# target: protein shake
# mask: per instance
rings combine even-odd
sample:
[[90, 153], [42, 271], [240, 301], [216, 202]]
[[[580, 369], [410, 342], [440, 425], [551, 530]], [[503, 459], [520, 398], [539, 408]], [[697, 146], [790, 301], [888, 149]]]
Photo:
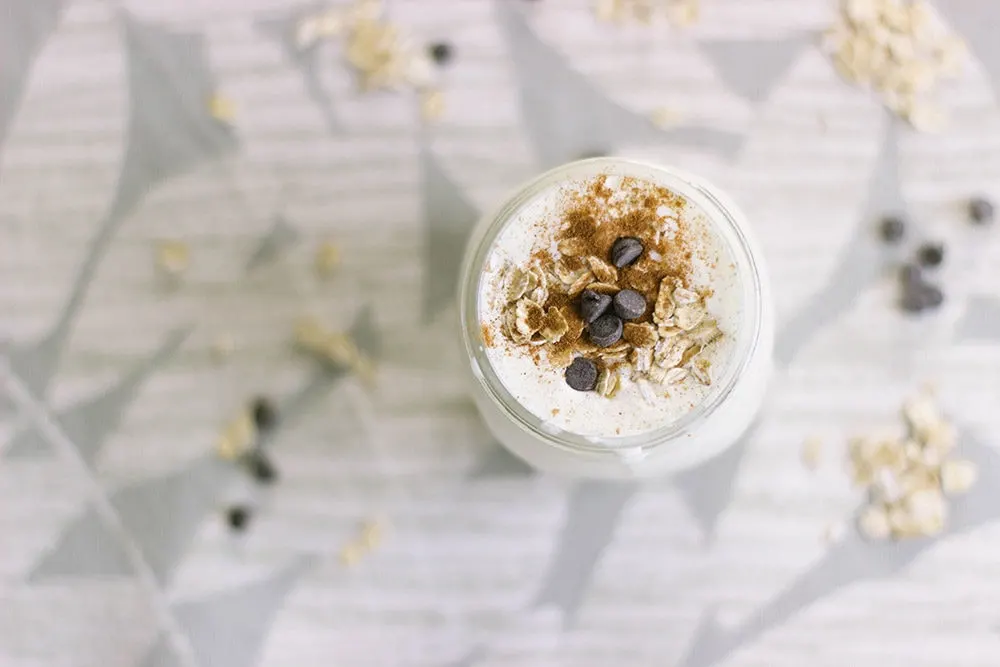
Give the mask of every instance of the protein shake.
[[[538, 467], [571, 474], [604, 477], [656, 474], [704, 460], [738, 438], [759, 408], [770, 365], [772, 329], [769, 298], [759, 262], [754, 260], [746, 232], [715, 192], [677, 171], [616, 159], [599, 159], [563, 166], [523, 189], [475, 235], [467, 257], [462, 299], [464, 338], [470, 352], [476, 402], [494, 433], [507, 447]], [[704, 441], [699, 451], [691, 442]]]

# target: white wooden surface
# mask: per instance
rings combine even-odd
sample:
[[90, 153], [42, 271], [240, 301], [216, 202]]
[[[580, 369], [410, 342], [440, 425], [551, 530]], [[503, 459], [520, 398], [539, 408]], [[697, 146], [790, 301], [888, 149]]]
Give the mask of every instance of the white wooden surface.
[[[168, 595], [180, 599], [253, 580], [303, 552], [322, 558], [289, 596], [266, 641], [260, 665], [448, 665], [482, 642], [489, 648], [477, 665], [671, 665], [683, 655], [705, 610], [716, 607], [724, 626], [740, 624], [822, 556], [824, 525], [848, 515], [857, 501], [839, 468], [839, 442], [850, 430], [891, 420], [902, 397], [924, 380], [934, 380], [955, 417], [995, 443], [1000, 422], [1000, 343], [954, 343], [952, 332], [970, 294], [997, 294], [1000, 235], [967, 226], [960, 202], [972, 192], [1000, 196], [1000, 117], [991, 83], [976, 62], [941, 94], [953, 122], [940, 136], [903, 135], [901, 169], [905, 196], [922, 231], [949, 241], [944, 311], [923, 323], [906, 322], [892, 308], [889, 280], [861, 295], [853, 309], [809, 344], [775, 384], [765, 422], [746, 455], [713, 543], [706, 546], [673, 487], [654, 484], [633, 499], [593, 577], [574, 627], [558, 633], [556, 619], [524, 613], [543, 578], [566, 506], [568, 483], [540, 478], [465, 481], [490, 442], [461, 392], [456, 351], [443, 345], [451, 320], [420, 324], [423, 243], [414, 103], [402, 95], [359, 96], [332, 53], [324, 75], [347, 133], [332, 137], [278, 50], [251, 27], [261, 12], [286, 6], [281, 0], [129, 0], [123, 4], [139, 17], [206, 31], [220, 87], [235, 101], [242, 149], [233, 157], [172, 182], [147, 198], [118, 234], [87, 299], [51, 395], [56, 409], [111, 379], [181, 321], [197, 324], [179, 356], [149, 382], [98, 460], [98, 476], [107, 487], [167, 472], [209, 451], [217, 427], [251, 391], [281, 395], [295, 387], [310, 370], [286, 346], [291, 319], [311, 309], [333, 324], [346, 325], [363, 302], [372, 302], [388, 343], [378, 391], [370, 395], [352, 381], [339, 384], [282, 435], [274, 453], [282, 475], [245, 539], [233, 539], [216, 517], [205, 522]], [[523, 2], [536, 31], [614, 99], [641, 113], [661, 105], [748, 136], [736, 163], [668, 146], [625, 147], [624, 152], [677, 162], [720, 181], [742, 202], [762, 238], [783, 319], [827, 280], [839, 249], [854, 231], [882, 131], [879, 107], [867, 96], [842, 84], [816, 49], [805, 53], [756, 109], [725, 89], [695, 45], [698, 38], [760, 38], [825, 27], [832, 10], [824, 0], [703, 0], [703, 20], [689, 31], [598, 26], [580, 0]], [[109, 200], [121, 155], [125, 117], [122, 50], [107, 1], [75, 0], [40, 57], [0, 162], [0, 338], [29, 339], [50, 324]], [[869, 666], [992, 667], [1000, 663], [1000, 524], [938, 543], [898, 576], [848, 585], [726, 658], [726, 667]], [[86, 500], [86, 488], [60, 459], [0, 460], [0, 665], [133, 665], [154, 636], [148, 602], [133, 584], [101, 582], [34, 585], [24, 579], [32, 564]], [[486, 0], [391, 0], [392, 15], [422, 38], [452, 41], [457, 59], [444, 75], [449, 110], [433, 132], [433, 150], [472, 199], [483, 208], [534, 171], [507, 54]], [[279, 210], [304, 237], [278, 264], [250, 280], [242, 276], [245, 257]], [[151, 260], [153, 239], [176, 236], [191, 242], [194, 266], [180, 290], [158, 289]], [[380, 512], [393, 523], [382, 548], [351, 570], [340, 565], [336, 554], [362, 519]], [[317, 283], [308, 272], [312, 244], [329, 236], [344, 247], [344, 267], [329, 283]], [[829, 443], [824, 469], [812, 475], [799, 465], [799, 444], [813, 433]], [[237, 352], [221, 370], [209, 361], [208, 345], [220, 331], [235, 335]], [[28, 417], [15, 412], [0, 427], [7, 434]]]

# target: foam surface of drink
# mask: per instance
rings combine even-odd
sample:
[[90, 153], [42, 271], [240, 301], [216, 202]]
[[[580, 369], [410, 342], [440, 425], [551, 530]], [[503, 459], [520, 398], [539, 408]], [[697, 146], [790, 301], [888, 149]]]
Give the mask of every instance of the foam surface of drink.
[[[564, 224], [566, 192], [584, 189], [594, 177], [589, 176], [549, 188], [522, 206], [499, 234], [492, 247], [479, 286], [479, 317], [485, 333], [495, 344], [487, 347], [487, 356], [494, 371], [509, 393], [525, 408], [543, 421], [543, 427], [589, 437], [595, 440], [641, 434], [666, 427], [691, 411], [703, 401], [712, 388], [694, 381], [668, 386], [641, 384], [623, 377], [620, 391], [611, 399], [594, 392], [578, 392], [566, 384], [562, 369], [539, 363], [529, 348], [512, 344], [502, 335], [503, 273], [508, 263], [525, 267], [540, 249], [555, 249], [554, 238]], [[704, 354], [711, 362], [713, 377], [722, 376], [731, 360], [734, 343], [742, 318], [742, 290], [732, 253], [705, 213], [688, 201], [673, 213], [684, 221], [688, 242], [692, 248], [690, 282], [693, 287], [711, 289], [707, 304], [711, 315], [717, 319], [725, 336], [708, 347]], [[612, 167], [605, 170], [607, 187], [613, 188], [620, 179]], [[653, 177], [640, 180], [659, 185]], [[665, 220], [665, 228], [669, 235], [669, 220]]]

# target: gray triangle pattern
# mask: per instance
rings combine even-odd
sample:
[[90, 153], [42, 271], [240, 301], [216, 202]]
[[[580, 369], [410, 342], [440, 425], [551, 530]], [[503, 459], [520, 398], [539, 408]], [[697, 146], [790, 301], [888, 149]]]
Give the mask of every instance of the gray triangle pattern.
[[572, 623], [601, 556], [612, 539], [621, 514], [638, 488], [637, 483], [584, 481], [577, 484], [571, 491], [565, 520], [557, 539], [557, 547], [533, 605], [537, 607], [553, 605], [563, 611], [567, 625]]
[[165, 638], [162, 635], [141, 661], [138, 667], [184, 667], [184, 662], [180, 660]]
[[[302, 415], [311, 403], [326, 393], [335, 382], [348, 374], [347, 368], [335, 367], [325, 364], [319, 364], [299, 387], [281, 402], [279, 409], [282, 418], [276, 428], [260, 434], [258, 438], [258, 446], [265, 447], [271, 444], [280, 433]], [[362, 309], [351, 328], [351, 334], [361, 351], [366, 353], [376, 362], [381, 358], [383, 346], [381, 333], [377, 326], [373, 310], [370, 304]]]
[[977, 341], [995, 341], [1000, 340], [1000, 301], [994, 297], [984, 296], [978, 296], [969, 299], [963, 316], [957, 325], [956, 334], [958, 342]]
[[899, 122], [886, 114], [884, 139], [871, 178], [867, 198], [859, 217], [859, 223], [851, 239], [843, 249], [827, 283], [799, 309], [779, 331], [775, 345], [775, 363], [780, 368], [787, 367], [806, 344], [817, 334], [850, 309], [862, 292], [873, 284], [891, 264], [891, 255], [879, 245], [873, 230], [875, 221], [883, 214], [905, 212], [906, 206], [902, 196], [898, 162]]
[[249, 272], [272, 261], [297, 240], [299, 235], [283, 216], [277, 214], [269, 231], [265, 233], [248, 259], [246, 269]]
[[571, 68], [567, 61], [534, 34], [513, 2], [494, 0], [495, 14], [506, 40], [520, 94], [523, 120], [542, 167], [551, 167], [573, 159], [598, 147], [603, 150], [615, 148], [629, 142], [657, 142], [699, 147], [728, 156], [735, 155], [742, 143], [742, 137], [735, 133], [694, 124], [685, 124], [669, 130], [661, 130], [647, 117], [635, 113], [610, 100], [582, 75]]
[[[174, 331], [151, 356], [137, 364], [114, 385], [101, 393], [56, 414], [55, 419], [68, 439], [76, 446], [87, 463], [92, 464], [109, 436], [113, 433], [148, 377], [173, 357], [186, 337], [188, 331]], [[48, 443], [32, 428], [15, 437], [6, 451], [7, 458], [29, 458], [43, 455], [49, 451]]]
[[759, 103], [766, 99], [775, 85], [786, 73], [809, 44], [811, 36], [799, 33], [783, 39], [751, 40], [704, 40], [699, 43], [700, 48], [712, 64], [719, 76], [734, 93], [753, 103]]
[[360, 350], [375, 360], [381, 359], [384, 351], [383, 336], [377, 325], [374, 310], [371, 305], [367, 305], [360, 312], [351, 328], [351, 334]]
[[28, 423], [22, 429], [15, 432], [7, 444], [6, 448], [2, 450], [2, 458], [11, 460], [30, 459], [50, 455], [53, 451], [52, 445], [34, 423]]
[[110, 533], [105, 524], [93, 508], [88, 507], [82, 516], [76, 519], [61, 536], [55, 549], [44, 556], [31, 571], [28, 578], [33, 583], [41, 583], [69, 576], [76, 577], [83, 575], [96, 578], [119, 577], [131, 577], [134, 571], [128, 556], [121, 544], [120, 538]]
[[0, 15], [3, 19], [0, 23], [0, 152], [2, 152], [6, 137], [26, 87], [28, 74], [44, 44], [58, 24], [65, 0], [34, 0], [27, 2], [20, 0], [0, 0]]
[[125, 152], [113, 201], [105, 218], [101, 222], [70, 290], [70, 295], [49, 332], [39, 341], [13, 347], [9, 354], [11, 369], [37, 398], [44, 400], [69, 336], [70, 331], [100, 264], [121, 224], [146, 193], [164, 181], [234, 149], [239, 145], [231, 128], [210, 116], [208, 101], [217, 88], [209, 66], [204, 37], [199, 34], [178, 32], [137, 21], [126, 12], [120, 11], [125, 40], [130, 109]]
[[[177, 620], [187, 635], [199, 664], [208, 667], [248, 667], [257, 663], [258, 657], [276, 615], [288, 595], [297, 583], [312, 566], [313, 558], [303, 558], [266, 580], [248, 585], [240, 589], [222, 592], [207, 598], [176, 605], [174, 609]], [[172, 667], [178, 660], [161, 639], [141, 663], [143, 667]]]
[[479, 212], [442, 168], [426, 143], [422, 143], [420, 153], [422, 178], [423, 216], [426, 236], [425, 241], [424, 263], [426, 274], [424, 296], [424, 321], [428, 322], [449, 304], [455, 301], [460, 268], [465, 247], [472, 230], [479, 217]]
[[699, 526], [704, 540], [709, 543], [714, 538], [716, 526], [722, 513], [732, 500], [736, 477], [743, 459], [760, 426], [760, 417], [742, 437], [728, 449], [699, 467], [679, 474], [674, 478], [673, 482]]
[[469, 475], [470, 480], [478, 480], [495, 478], [528, 477], [535, 475], [536, 471], [528, 464], [511, 453], [497, 442], [493, 441], [482, 459]]
[[977, 463], [981, 477], [971, 493], [952, 502], [951, 524], [946, 534], [937, 540], [927, 539], [873, 543], [865, 541], [853, 530], [817, 563], [799, 577], [775, 598], [765, 604], [742, 625], [732, 630], [721, 629], [712, 610], [704, 617], [684, 658], [678, 667], [707, 667], [718, 664], [740, 648], [756, 640], [766, 632], [784, 623], [807, 607], [845, 587], [865, 580], [880, 579], [895, 575], [938, 541], [1000, 519], [1000, 505], [996, 501], [995, 490], [1000, 482], [1000, 453], [979, 441], [967, 431], [962, 434], [961, 453]]
[[982, 65], [991, 79], [995, 92], [1000, 95], [1000, 46], [996, 39], [996, 26], [1000, 25], [1000, 3], [981, 0], [939, 0], [933, 4], [943, 17], [961, 36], [969, 46], [971, 52]]
[[112, 501], [125, 527], [145, 557], [160, 583], [169, 582], [201, 524], [218, 502], [226, 469], [213, 458], [198, 459], [186, 467], [167, 475], [124, 488], [114, 494]]
[[[124, 527], [161, 583], [167, 582], [175, 571], [202, 521], [215, 505], [221, 491], [224, 470], [216, 460], [206, 458], [165, 476], [144, 481], [122, 488], [113, 494], [111, 501]], [[119, 552], [112, 549], [115, 539], [106, 535], [106, 530], [93, 510], [89, 510], [65, 530], [54, 547], [34, 569], [33, 577], [36, 582], [62, 576], [85, 577], [104, 574], [118, 566], [112, 557]], [[106, 552], [80, 550], [100, 541], [106, 542]], [[94, 558], [79, 558], [79, 553], [92, 553]], [[112, 559], [105, 561], [96, 556]]]
[[260, 33], [278, 43], [284, 55], [300, 75], [308, 98], [314, 103], [321, 113], [328, 130], [334, 134], [340, 133], [343, 128], [335, 113], [332, 97], [320, 80], [320, 49], [317, 45], [301, 50], [296, 42], [296, 29], [301, 19], [324, 8], [325, 3], [309, 3], [295, 8], [281, 14], [268, 16], [257, 21], [256, 25]]

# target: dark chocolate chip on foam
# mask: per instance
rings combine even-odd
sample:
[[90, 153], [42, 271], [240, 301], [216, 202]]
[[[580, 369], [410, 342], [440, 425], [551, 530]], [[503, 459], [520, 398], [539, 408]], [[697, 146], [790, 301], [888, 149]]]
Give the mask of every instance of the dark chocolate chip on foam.
[[598, 376], [598, 371], [595, 363], [584, 357], [576, 357], [565, 372], [565, 378], [567, 383], [572, 389], [583, 392], [590, 391], [594, 389], [596, 385]]
[[599, 347], [609, 347], [617, 342], [621, 339], [623, 332], [623, 322], [618, 316], [612, 313], [606, 313], [589, 325], [588, 330], [588, 334], [591, 341]]
[[593, 322], [607, 311], [612, 304], [612, 299], [609, 295], [599, 293], [589, 289], [585, 289], [580, 295], [578, 312], [585, 323], [589, 324]]
[[615, 312], [621, 319], [628, 321], [634, 320], [639, 318], [645, 313], [647, 306], [645, 297], [637, 291], [630, 289], [625, 289], [618, 292], [613, 299], [613, 304]]
[[610, 257], [612, 264], [619, 269], [627, 266], [635, 262], [641, 255], [644, 249], [642, 242], [638, 239], [633, 237], [619, 237], [613, 244], [610, 253]]
[[991, 201], [983, 197], [979, 197], [972, 199], [969, 203], [969, 217], [974, 223], [983, 225], [992, 222], [995, 211], [995, 207]]

